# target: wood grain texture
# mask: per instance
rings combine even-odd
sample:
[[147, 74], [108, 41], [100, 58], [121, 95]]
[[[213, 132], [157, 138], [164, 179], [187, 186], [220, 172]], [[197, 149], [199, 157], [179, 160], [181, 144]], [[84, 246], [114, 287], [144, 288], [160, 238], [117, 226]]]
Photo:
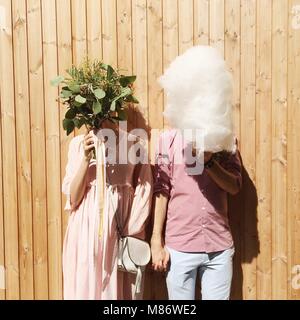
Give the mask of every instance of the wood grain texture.
[[[61, 192], [62, 179], [65, 173], [69, 143], [73, 136], [84, 132], [84, 127], [67, 137], [61, 125], [67, 108], [56, 101], [60, 90], [51, 86], [49, 81], [58, 74], [63, 74], [73, 63], [77, 64], [87, 55], [113, 65], [124, 73], [137, 75], [135, 93], [140, 104], [130, 110], [130, 128], [144, 128], [150, 135], [150, 156], [153, 162], [157, 133], [150, 130], [167, 128], [168, 124], [162, 115], [167, 99], [156, 80], [178, 54], [197, 44], [209, 44], [221, 50], [233, 75], [234, 83], [233, 107], [235, 128], [243, 163], [243, 188], [237, 196], [229, 196], [229, 219], [235, 243], [234, 270], [231, 299], [300, 299], [299, 279], [300, 261], [300, 172], [299, 168], [300, 148], [300, 79], [300, 32], [298, 28], [300, 0], [46, 0], [0, 0], [0, 5], [6, 19], [0, 21], [0, 104], [1, 112], [0, 133], [0, 265], [5, 267], [5, 290], [0, 289], [0, 299], [61, 299], [63, 291], [61, 253], [68, 217], [64, 209], [66, 198]], [[165, 274], [158, 274], [149, 269], [146, 274], [145, 297], [149, 299], [167, 299]], [[197, 285], [198, 297], [201, 289]]]
[[[299, 77], [300, 67], [300, 40], [299, 29], [295, 29], [295, 24], [299, 19], [299, 12], [294, 9], [300, 6], [300, 0], [289, 1], [289, 25], [288, 48], [288, 126], [287, 149], [287, 189], [288, 197], [287, 201], [288, 222], [288, 226], [287, 230], [288, 234], [288, 299], [300, 299], [300, 283], [299, 278], [300, 266], [300, 236], [299, 232], [300, 220], [299, 208], [300, 204], [300, 174], [299, 167], [300, 145], [300, 125], [299, 121], [300, 117], [300, 107], [299, 109], [300, 95]], [[298, 279], [294, 279], [298, 274]]]

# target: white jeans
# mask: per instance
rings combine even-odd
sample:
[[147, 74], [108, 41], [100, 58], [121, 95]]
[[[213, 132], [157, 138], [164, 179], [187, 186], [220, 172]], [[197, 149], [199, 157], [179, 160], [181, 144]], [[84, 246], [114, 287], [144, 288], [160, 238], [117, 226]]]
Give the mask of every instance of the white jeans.
[[230, 297], [231, 284], [232, 278], [232, 259], [235, 251], [234, 247], [222, 251], [211, 253], [189, 253], [177, 251], [168, 247], [166, 247], [170, 254], [170, 268], [167, 274], [167, 284], [169, 299], [172, 300], [195, 300], [195, 292], [196, 278], [199, 270], [201, 285], [202, 300], [228, 300]]

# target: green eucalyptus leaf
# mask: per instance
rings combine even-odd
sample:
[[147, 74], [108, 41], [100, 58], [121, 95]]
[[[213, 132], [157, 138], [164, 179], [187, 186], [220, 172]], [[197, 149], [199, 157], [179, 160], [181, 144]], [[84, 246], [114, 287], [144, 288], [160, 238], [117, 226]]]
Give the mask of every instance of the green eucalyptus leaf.
[[137, 98], [132, 95], [130, 95], [126, 97], [126, 101], [129, 102], [135, 103], [137, 104], [140, 102], [136, 99]]
[[102, 110], [102, 106], [100, 102], [98, 101], [97, 101], [93, 103], [93, 112], [95, 115], [99, 114]]
[[113, 100], [111, 103], [110, 110], [114, 112], [116, 109], [116, 101], [118, 100]]
[[67, 132], [67, 136], [68, 135], [74, 130], [75, 126], [74, 121], [70, 119], [64, 119], [63, 122], [63, 126], [64, 130], [68, 131]]
[[76, 128], [80, 129], [82, 126], [83, 125], [85, 124], [86, 120], [83, 118], [76, 118], [73, 120]]
[[93, 113], [91, 109], [92, 108], [90, 108], [85, 104], [83, 105], [81, 105], [78, 109], [80, 113], [85, 115], [86, 116]]
[[101, 63], [101, 68], [105, 70], [109, 69], [108, 68], [108, 65], [104, 63]]
[[111, 111], [115, 111], [116, 109], [116, 102], [120, 99], [125, 97], [131, 94], [133, 92], [129, 89], [131, 88], [123, 88], [122, 93], [118, 96], [112, 100], [110, 108]]
[[98, 100], [99, 98], [99, 100], [104, 98], [106, 95], [105, 91], [100, 88], [98, 88], [94, 90], [94, 95], [95, 95]]
[[54, 86], [58, 86], [66, 79], [62, 76], [58, 76], [52, 80], [51, 81], [51, 85]]
[[86, 103], [86, 100], [88, 100], [80, 95], [78, 95], [75, 97], [75, 101], [80, 104], [82, 104]]
[[113, 76], [113, 75], [115, 72], [113, 68], [109, 65], [107, 67], [107, 78], [110, 80]]
[[121, 85], [121, 86], [125, 87], [129, 85], [130, 84], [131, 84], [136, 80], [136, 76], [124, 76], [120, 78], [119, 81]]
[[77, 102], [78, 101], [74, 101], [72, 104], [73, 106], [78, 108], [82, 106], [82, 104]]
[[67, 90], [62, 90], [61, 93], [61, 97], [66, 99], [71, 97], [73, 94], [71, 91]]
[[127, 88], [123, 88], [120, 95], [117, 97], [116, 96], [116, 100], [118, 100], [122, 98], [126, 97], [132, 94], [132, 92], [130, 88], [126, 87]]
[[80, 85], [72, 84], [74, 85], [69, 85], [68, 88], [74, 93], [80, 93]]
[[130, 88], [126, 87], [127, 88], [123, 88], [121, 92], [123, 92], [121, 94], [122, 96], [126, 96], [132, 94], [132, 90]]
[[65, 118], [68, 119], [73, 119], [75, 118], [77, 113], [76, 110], [75, 110], [72, 108], [70, 109], [66, 112]]

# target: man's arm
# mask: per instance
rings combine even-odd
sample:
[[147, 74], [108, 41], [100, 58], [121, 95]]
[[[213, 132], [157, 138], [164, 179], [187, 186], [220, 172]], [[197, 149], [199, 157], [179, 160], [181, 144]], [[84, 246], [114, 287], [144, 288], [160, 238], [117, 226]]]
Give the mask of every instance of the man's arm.
[[166, 218], [168, 202], [170, 197], [171, 185], [170, 178], [171, 176], [169, 155], [170, 139], [168, 132], [160, 135], [157, 145], [156, 156], [154, 187], [153, 197], [154, 209], [154, 221], [151, 242], [152, 264], [154, 270], [159, 271], [166, 270], [169, 259], [169, 253], [164, 247], [164, 236], [163, 231]]
[[164, 242], [163, 229], [166, 217], [168, 199], [165, 195], [159, 194], [154, 197], [154, 222], [152, 235], [151, 240], [152, 264], [154, 270], [158, 271], [162, 271], [162, 270], [166, 271], [168, 262], [169, 260], [169, 256], [168, 252], [164, 248]]
[[224, 166], [214, 159], [211, 159], [212, 154], [205, 154], [205, 162], [210, 160], [213, 162], [211, 167], [205, 169], [209, 175], [215, 182], [218, 186], [224, 190], [232, 195], [236, 194], [240, 191], [241, 187], [241, 165], [239, 159], [238, 150], [237, 153], [231, 156], [231, 160], [228, 161], [227, 165]]

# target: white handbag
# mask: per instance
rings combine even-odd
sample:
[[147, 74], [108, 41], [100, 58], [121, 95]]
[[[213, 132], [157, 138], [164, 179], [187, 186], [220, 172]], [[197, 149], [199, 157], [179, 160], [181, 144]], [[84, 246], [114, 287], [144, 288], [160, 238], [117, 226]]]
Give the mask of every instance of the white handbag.
[[121, 232], [121, 228], [118, 215], [116, 212], [117, 228], [119, 236], [118, 247], [118, 270], [124, 272], [128, 272], [136, 274], [135, 289], [135, 294], [140, 293], [141, 291], [142, 276], [145, 269], [151, 258], [151, 252], [149, 244], [145, 241], [131, 236], [122, 236]]

